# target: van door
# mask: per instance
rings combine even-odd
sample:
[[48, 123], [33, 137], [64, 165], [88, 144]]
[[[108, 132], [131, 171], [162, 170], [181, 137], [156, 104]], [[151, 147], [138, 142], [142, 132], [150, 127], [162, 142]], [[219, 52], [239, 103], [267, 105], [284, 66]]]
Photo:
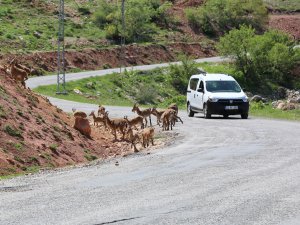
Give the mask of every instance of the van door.
[[190, 102], [190, 106], [191, 106], [194, 111], [196, 107], [195, 106], [196, 102], [195, 101], [197, 91], [196, 93], [196, 91], [197, 85], [198, 87], [199, 78], [194, 78], [190, 79], [188, 91], [187, 90], [188, 101]]
[[201, 79], [200, 81], [195, 92], [195, 104], [194, 102], [195, 107], [199, 110], [203, 110], [203, 103], [204, 87], [204, 83]]

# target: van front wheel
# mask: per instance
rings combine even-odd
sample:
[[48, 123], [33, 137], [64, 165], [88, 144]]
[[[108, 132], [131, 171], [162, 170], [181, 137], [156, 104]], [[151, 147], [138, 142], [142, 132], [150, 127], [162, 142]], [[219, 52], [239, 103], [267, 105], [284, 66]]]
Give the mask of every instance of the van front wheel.
[[204, 103], [203, 110], [204, 118], [208, 119], [211, 118], [211, 115], [208, 111], [207, 105], [205, 104]]
[[187, 109], [188, 117], [194, 117], [194, 113], [191, 108], [191, 107], [189, 103], [187, 105]]

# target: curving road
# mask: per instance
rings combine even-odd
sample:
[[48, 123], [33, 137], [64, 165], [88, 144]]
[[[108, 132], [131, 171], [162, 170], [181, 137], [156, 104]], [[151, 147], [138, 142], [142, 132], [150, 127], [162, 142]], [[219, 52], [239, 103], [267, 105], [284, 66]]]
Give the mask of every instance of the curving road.
[[[272, 224], [293, 225], [300, 224], [300, 138], [300, 123], [253, 118], [246, 120], [237, 118], [226, 119], [218, 118], [207, 120], [199, 117], [188, 118], [184, 112], [179, 112], [185, 124], [177, 124], [174, 131], [178, 134], [173, 144], [162, 149], [153, 150], [149, 156], [145, 151], [130, 157], [118, 159], [120, 166], [116, 166], [114, 160], [87, 167], [40, 173], [35, 175], [0, 181], [0, 224], [60, 224], [65, 225], [72, 224], [138, 224], [162, 224], [229, 225]], [[107, 107], [114, 116], [130, 115], [130, 107]], [[69, 112], [75, 103], [62, 100], [49, 99], [54, 103]], [[95, 105], [76, 103], [76, 107], [88, 111], [95, 109]]]
[[[94, 76], [102, 76], [114, 73], [116, 73], [120, 72], [120, 68], [115, 68], [111, 69], [99, 70], [94, 71], [90, 71], [74, 73], [70, 73], [66, 74], [66, 82], [74, 80], [77, 80]], [[30, 79], [26, 81], [26, 85], [30, 88], [32, 89], [42, 85], [46, 85], [55, 84], [57, 83], [57, 76], [55, 75], [49, 75], [51, 76], [46, 76], [30, 78]], [[122, 72], [124, 69], [129, 70], [151, 70], [157, 68], [167, 67], [171, 64], [179, 64], [182, 62], [173, 62], [169, 63], [156, 64], [148, 65], [144, 65], [122, 68]], [[208, 58], [205, 58], [193, 60], [198, 63], [208, 62], [212, 62], [212, 63], [228, 61], [230, 60], [229, 58], [219, 57], [212, 57]]]

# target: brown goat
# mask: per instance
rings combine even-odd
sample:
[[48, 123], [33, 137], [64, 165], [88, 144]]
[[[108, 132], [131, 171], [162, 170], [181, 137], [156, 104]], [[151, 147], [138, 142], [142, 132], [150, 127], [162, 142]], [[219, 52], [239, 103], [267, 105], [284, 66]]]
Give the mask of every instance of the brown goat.
[[108, 112], [105, 112], [104, 116], [106, 123], [111, 129], [113, 132], [116, 141], [117, 139], [117, 130], [118, 130], [123, 134], [122, 139], [124, 139], [126, 126], [127, 126], [127, 123], [125, 119], [110, 119], [108, 116]]
[[104, 106], [100, 105], [99, 104], [98, 112], [98, 116], [100, 116], [105, 114], [105, 110], [106, 110]]
[[163, 130], [169, 130], [171, 125], [171, 131], [173, 126], [173, 121], [175, 117], [176, 119], [176, 111], [173, 109], [168, 109], [162, 114], [161, 118], [163, 125]]
[[168, 109], [172, 109], [175, 110], [177, 116], [178, 114], [178, 107], [176, 103], [173, 103], [169, 105], [168, 108]]
[[133, 128], [129, 125], [127, 129], [127, 133], [126, 131], [128, 137], [128, 141], [132, 142], [131, 143], [131, 148], [134, 147], [134, 152], [138, 152], [138, 148], [137, 150], [136, 145], [139, 142], [141, 142], [141, 135], [139, 131], [132, 129]]
[[147, 117], [149, 117], [150, 125], [151, 126], [152, 126], [151, 117], [151, 108], [146, 109], [144, 110], [140, 110], [138, 106], [136, 105], [138, 104], [134, 104], [133, 109], [132, 107], [132, 112], [136, 112], [139, 116], [142, 116], [145, 120], [145, 127], [147, 127], [147, 122], [148, 124]]
[[145, 128], [144, 127], [143, 118], [142, 116], [138, 116], [131, 119], [128, 119], [127, 116], [124, 116], [124, 118], [127, 122], [130, 127], [133, 127], [133, 125], [136, 129], [136, 125], [140, 124], [141, 125], [141, 129]]
[[91, 129], [90, 124], [88, 119], [80, 117], [75, 117], [75, 121], [74, 128], [80, 132], [82, 134], [88, 137], [89, 138], [91, 138]]
[[95, 127], [97, 124], [97, 127], [99, 123], [103, 123], [106, 129], [106, 125], [105, 118], [103, 117], [96, 117], [94, 111], [93, 111], [88, 115], [93, 117], [94, 125]]
[[155, 107], [151, 109], [151, 114], [155, 115], [157, 118], [157, 125], [161, 126], [160, 125], [160, 122], [162, 114], [166, 111], [164, 110], [157, 110]]
[[16, 67], [15, 64], [16, 63], [11, 63], [10, 66], [10, 73], [13, 79], [16, 81], [20, 82], [25, 89], [26, 87], [25, 81], [28, 79], [28, 75], [27, 72], [23, 70]]
[[149, 127], [147, 128], [146, 128], [141, 131], [142, 139], [142, 143], [144, 148], [148, 147], [151, 140], [152, 145], [154, 145], [154, 129], [155, 131], [154, 127]]

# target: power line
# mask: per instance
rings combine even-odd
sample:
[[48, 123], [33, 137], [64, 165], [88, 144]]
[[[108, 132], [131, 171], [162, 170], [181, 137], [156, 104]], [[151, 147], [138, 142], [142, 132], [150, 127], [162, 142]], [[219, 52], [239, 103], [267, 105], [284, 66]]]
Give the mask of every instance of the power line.
[[57, 59], [57, 89], [56, 94], [67, 94], [66, 88], [65, 85], [65, 53], [64, 34], [64, 21], [65, 17], [64, 12], [64, 0], [60, 0], [59, 7], [59, 20], [58, 39]]

